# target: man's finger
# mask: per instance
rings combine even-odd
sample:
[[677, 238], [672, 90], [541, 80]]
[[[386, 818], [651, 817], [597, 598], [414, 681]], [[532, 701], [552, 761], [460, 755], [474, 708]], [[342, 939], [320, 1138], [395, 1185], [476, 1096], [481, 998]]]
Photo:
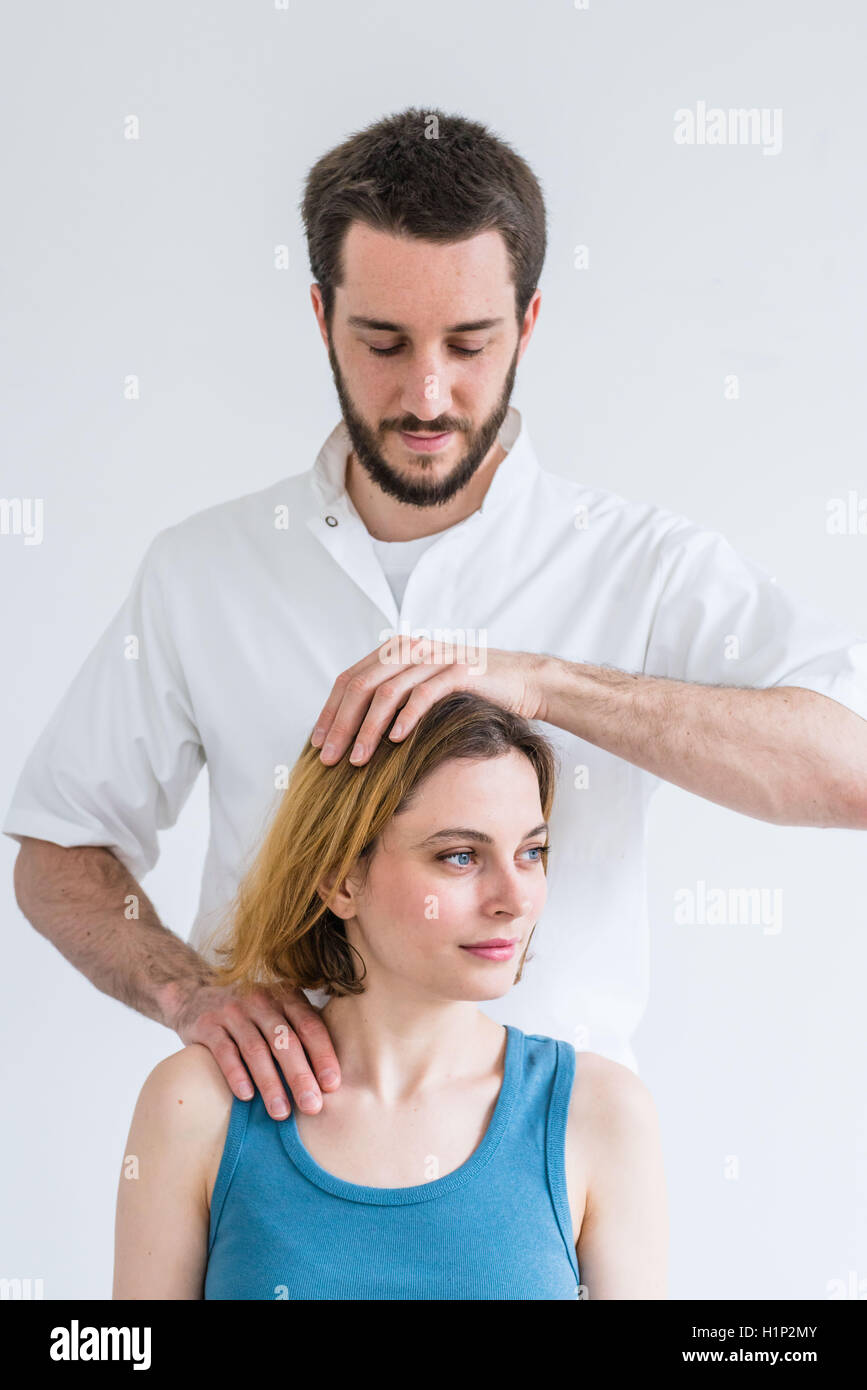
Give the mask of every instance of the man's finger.
[[[430, 674], [422, 681], [416, 683], [410, 691], [408, 699], [399, 712], [400, 716], [391, 732], [391, 737], [396, 741], [402, 741], [411, 731], [422, 716], [440, 699], [454, 691], [466, 687], [467, 668], [457, 662], [445, 667], [441, 666]], [[363, 729], [359, 736], [363, 736]]]
[[283, 1012], [289, 1020], [307, 1055], [321, 1087], [326, 1090], [337, 1090], [341, 1081], [341, 1070], [327, 1025], [323, 1020], [319, 1010], [309, 1002], [300, 990], [293, 990], [291, 997], [282, 996], [280, 1002]]
[[[248, 1019], [238, 1024], [239, 1035], [235, 1035], [245, 1061], [262, 1096], [269, 1114], [279, 1120], [288, 1117], [290, 1108], [283, 1083], [284, 1078], [293, 1099], [304, 1113], [318, 1113], [322, 1106], [321, 1094], [300, 1042], [291, 1028], [281, 1035], [278, 1051], [272, 1051], [270, 1038], [265, 1037]], [[275, 1058], [279, 1061], [282, 1077], [275, 1064]]]
[[343, 701], [347, 686], [354, 676], [364, 676], [365, 671], [378, 669], [393, 648], [389, 641], [382, 644], [361, 658], [360, 662], [354, 662], [336, 677], [327, 700], [317, 716], [310, 739], [315, 749], [322, 744], [328, 736], [328, 731]]
[[443, 694], [451, 688], [448, 673], [454, 668], [437, 663], [414, 666], [403, 671], [397, 676], [382, 683], [373, 694], [367, 711], [356, 734], [350, 761], [357, 766], [367, 761], [396, 715], [400, 715], [400, 737], [405, 736], [416, 722], [422, 709], [434, 704], [434, 698], [419, 705], [417, 692], [434, 683]]
[[[228, 1010], [224, 1025], [236, 1043], [246, 1065], [270, 1115], [275, 1119], [285, 1119], [291, 1110], [280, 1074], [275, 1064], [270, 1042], [248, 1016], [234, 1009]], [[305, 1091], [315, 1089], [315, 1080], [310, 1076], [311, 1085], [305, 1086]]]
[[361, 660], [339, 673], [335, 680], [327, 700], [315, 722], [311, 738], [313, 745], [318, 747], [324, 742], [336, 714], [342, 703], [346, 686], [353, 677], [364, 674], [368, 669], [381, 665], [380, 653], [384, 648], [378, 648], [373, 652], [368, 654]]
[[320, 756], [324, 763], [337, 763], [354, 740], [377, 689], [387, 681], [397, 681], [402, 674], [416, 674], [418, 667], [388, 665], [376, 659], [374, 663], [363, 671], [359, 671], [342, 684], [342, 696], [333, 716]]
[[221, 1027], [201, 1039], [202, 1043], [211, 1051], [234, 1095], [240, 1100], [249, 1100], [254, 1096], [254, 1090], [247, 1071], [244, 1066], [238, 1049], [231, 1037]]
[[[420, 636], [408, 638], [402, 636], [397, 650], [390, 639], [362, 660], [339, 674], [311, 735], [311, 741], [315, 747], [322, 746], [322, 760], [327, 763], [338, 761], [355, 735], [368, 708], [374, 691], [382, 682], [403, 672], [419, 670], [419, 664], [426, 661], [432, 649], [430, 638]], [[410, 656], [410, 660], [400, 660], [404, 656]]]

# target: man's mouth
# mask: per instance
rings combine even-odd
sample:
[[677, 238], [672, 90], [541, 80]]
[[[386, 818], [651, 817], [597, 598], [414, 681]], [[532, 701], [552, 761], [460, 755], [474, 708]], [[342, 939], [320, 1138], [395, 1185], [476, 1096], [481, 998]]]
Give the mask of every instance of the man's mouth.
[[416, 452], [426, 453], [435, 452], [444, 447], [452, 437], [452, 431], [434, 434], [418, 434], [400, 431], [400, 435], [405, 444], [411, 449]]

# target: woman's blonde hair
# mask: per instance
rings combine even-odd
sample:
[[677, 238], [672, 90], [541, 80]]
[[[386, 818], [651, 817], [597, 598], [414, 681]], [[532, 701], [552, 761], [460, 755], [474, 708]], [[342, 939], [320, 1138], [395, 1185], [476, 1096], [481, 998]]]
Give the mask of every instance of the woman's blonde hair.
[[296, 763], [261, 846], [229, 909], [227, 935], [214, 951], [223, 961], [215, 967], [216, 983], [251, 988], [259, 984], [283, 983], [336, 995], [363, 993], [343, 923], [321, 897], [317, 887], [325, 880], [336, 888], [356, 866], [363, 871], [382, 831], [410, 803], [423, 779], [439, 766], [454, 759], [495, 758], [516, 749], [528, 758], [536, 772], [544, 820], [548, 820], [554, 793], [556, 764], [553, 746], [527, 720], [474, 693], [460, 690], [438, 700], [401, 743], [383, 737], [366, 764], [353, 766], [345, 754], [336, 765], [324, 765], [318, 749], [308, 742]]

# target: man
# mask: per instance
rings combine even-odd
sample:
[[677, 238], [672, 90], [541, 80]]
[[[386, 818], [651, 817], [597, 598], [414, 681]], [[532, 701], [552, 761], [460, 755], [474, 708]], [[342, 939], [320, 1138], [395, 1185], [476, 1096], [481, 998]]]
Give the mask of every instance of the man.
[[[379, 737], [404, 737], [425, 708], [446, 691], [465, 685], [545, 724], [561, 759], [547, 908], [522, 983], [486, 1011], [529, 1031], [549, 1033], [635, 1066], [629, 1043], [647, 996], [644, 818], [660, 778], [744, 814], [782, 824], [867, 828], [867, 643], [792, 599], [723, 538], [667, 511], [568, 481], [539, 467], [524, 421], [509, 403], [517, 366], [528, 346], [539, 310], [546, 219], [541, 192], [528, 165], [480, 124], [411, 109], [379, 122], [321, 158], [308, 177], [303, 207], [314, 284], [311, 297], [344, 416], [309, 471], [195, 515], [157, 535], [139, 566], [130, 594], [73, 683], [30, 756], [2, 829], [22, 842], [15, 874], [18, 902], [30, 921], [102, 990], [211, 1049], [236, 1096], [252, 1095], [247, 1068], [275, 1119], [289, 1112], [280, 1072], [300, 1109], [315, 1112], [339, 1081], [339, 1065], [314, 1003], [298, 990], [261, 990], [249, 1001], [211, 984], [212, 942], [296, 756], [313, 729], [324, 760], [367, 760]], [[173, 824], [204, 761], [210, 772], [211, 830], [198, 915], [188, 944], [162, 925], [138, 882], [158, 858], [157, 830]], [[289, 1020], [288, 1049], [275, 1042]]]

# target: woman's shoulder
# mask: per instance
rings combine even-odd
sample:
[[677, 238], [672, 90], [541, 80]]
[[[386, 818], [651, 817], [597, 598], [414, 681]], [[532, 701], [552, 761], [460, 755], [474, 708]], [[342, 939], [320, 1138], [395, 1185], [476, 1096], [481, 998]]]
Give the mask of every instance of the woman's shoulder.
[[145, 1081], [140, 1094], [140, 1100], [145, 1099], [154, 1107], [155, 1117], [160, 1114], [165, 1122], [177, 1121], [177, 1127], [184, 1128], [189, 1121], [206, 1122], [210, 1117], [214, 1122], [227, 1121], [234, 1097], [222, 1071], [209, 1048], [199, 1043], [190, 1043], [157, 1063]]
[[200, 1043], [191, 1043], [160, 1061], [150, 1072], [141, 1089], [136, 1109], [136, 1122], [152, 1140], [183, 1159], [185, 1163], [198, 1165], [206, 1181], [208, 1197], [211, 1191], [228, 1129], [234, 1097], [221, 1069], [209, 1049]]
[[197, 1094], [214, 1098], [225, 1094], [231, 1098], [232, 1093], [221, 1069], [209, 1048], [199, 1043], [190, 1043], [164, 1058], [154, 1066], [145, 1083], [156, 1095], [180, 1085], [193, 1088]]
[[588, 1111], [600, 1112], [609, 1107], [627, 1108], [631, 1106], [639, 1108], [652, 1102], [651, 1093], [635, 1072], [628, 1067], [602, 1054], [578, 1049], [558, 1036], [534, 1033], [525, 1035], [526, 1040], [544, 1044], [550, 1051], [552, 1057], [564, 1049], [575, 1057], [570, 1109], [577, 1111], [584, 1108]]
[[580, 1134], [583, 1143], [591, 1142], [610, 1146], [624, 1140], [633, 1141], [656, 1122], [656, 1109], [651, 1092], [638, 1075], [628, 1067], [603, 1055], [583, 1050], [575, 1050], [575, 1070], [570, 1100], [568, 1124], [574, 1134]]

